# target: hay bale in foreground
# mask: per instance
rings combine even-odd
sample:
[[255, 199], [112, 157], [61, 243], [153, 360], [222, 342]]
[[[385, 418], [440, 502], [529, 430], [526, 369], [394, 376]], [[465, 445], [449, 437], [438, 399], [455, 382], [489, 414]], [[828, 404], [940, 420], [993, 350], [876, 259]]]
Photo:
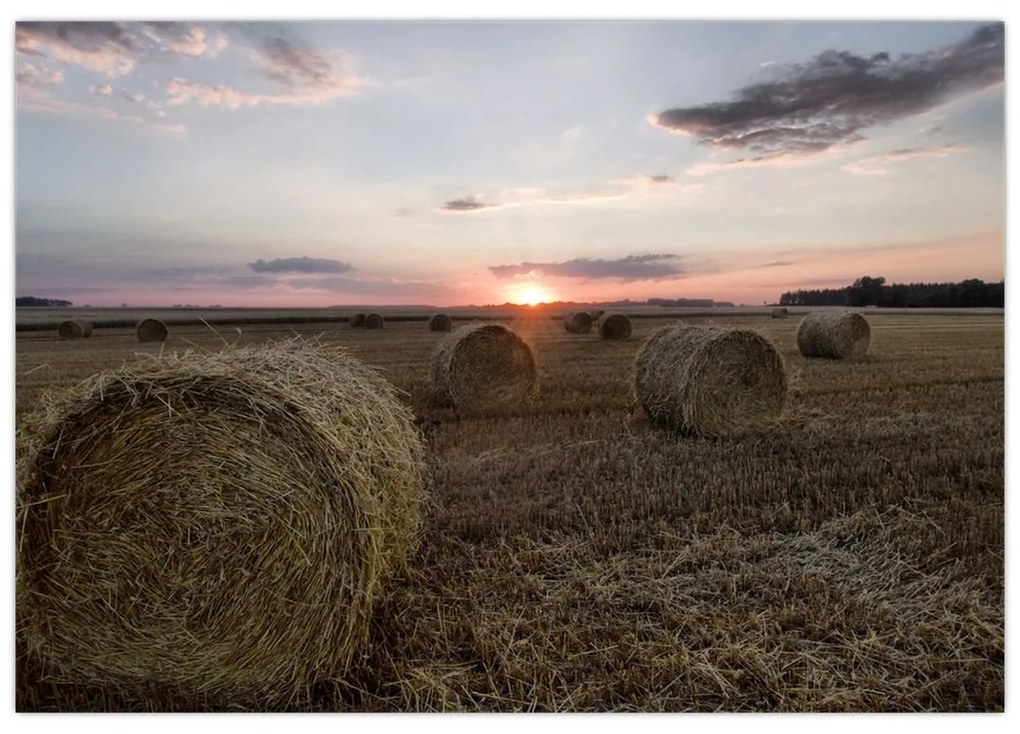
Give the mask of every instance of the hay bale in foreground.
[[93, 326], [91, 322], [82, 320], [68, 320], [61, 322], [58, 328], [58, 336], [60, 340], [70, 340], [90, 337], [93, 330]]
[[346, 354], [296, 340], [205, 354], [185, 353], [94, 376], [22, 423], [18, 436], [17, 493], [17, 631], [52, 681], [127, 691], [159, 689], [194, 698], [256, 708], [301, 701], [316, 681], [341, 678], [366, 639], [372, 605], [386, 576], [402, 564], [419, 531], [424, 450], [411, 413], [384, 379]]
[[576, 334], [586, 334], [591, 331], [593, 323], [591, 316], [586, 312], [582, 311], [580, 312], [569, 312], [564, 315], [564, 327], [569, 333]]
[[808, 314], [800, 322], [797, 332], [797, 344], [802, 355], [806, 357], [818, 357], [834, 359], [845, 359], [863, 356], [867, 351], [870, 341], [870, 327], [865, 317], [859, 313], [848, 311], [816, 311]]
[[448, 332], [452, 330], [452, 319], [447, 314], [438, 313], [431, 316], [428, 323], [429, 330], [435, 332]]
[[637, 395], [649, 419], [655, 424], [685, 433], [710, 436], [738, 435], [750, 429], [766, 425], [778, 416], [785, 401], [787, 383], [781, 355], [766, 338], [754, 331], [692, 326], [676, 324], [658, 329], [644, 342], [635, 359], [635, 386]]
[[632, 327], [631, 320], [625, 315], [621, 313], [609, 313], [602, 316], [598, 322], [598, 331], [601, 338], [606, 339], [626, 339], [630, 337], [632, 333]]
[[383, 329], [385, 322], [384, 318], [381, 314], [375, 313], [371, 313], [366, 316], [364, 327], [367, 329]]
[[537, 381], [536, 363], [531, 348], [510, 328], [498, 323], [475, 323], [460, 327], [440, 341], [433, 355], [433, 383], [439, 400], [468, 411], [512, 406], [524, 402], [533, 395]]
[[351, 328], [365, 328], [367, 315], [364, 313], [358, 313], [351, 316], [350, 318]]
[[785, 319], [789, 316], [788, 310], [784, 307], [780, 307], [771, 309], [771, 319]]
[[162, 321], [152, 318], [147, 318], [136, 324], [136, 335], [139, 341], [144, 342], [164, 342], [169, 334], [166, 326]]

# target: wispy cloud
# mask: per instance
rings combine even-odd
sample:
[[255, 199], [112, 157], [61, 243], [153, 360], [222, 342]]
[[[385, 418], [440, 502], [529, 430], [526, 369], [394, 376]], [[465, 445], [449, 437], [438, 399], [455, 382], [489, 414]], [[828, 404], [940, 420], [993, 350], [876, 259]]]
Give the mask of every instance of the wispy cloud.
[[230, 44], [228, 37], [220, 31], [212, 33], [200, 25], [178, 22], [151, 22], [141, 25], [141, 31], [145, 36], [158, 44], [164, 52], [168, 50], [181, 56], [196, 58], [204, 56], [215, 57]]
[[659, 196], [677, 192], [689, 193], [700, 188], [701, 184], [679, 185], [672, 176], [664, 174], [640, 174], [613, 180], [597, 189], [559, 194], [552, 193], [541, 187], [516, 187], [504, 191], [493, 201], [484, 201], [480, 195], [466, 196], [449, 201], [440, 207], [440, 211], [463, 212], [492, 211], [518, 207], [548, 205], [586, 205], [622, 200], [636, 196]]
[[349, 263], [331, 259], [311, 258], [306, 256], [304, 257], [275, 259], [268, 261], [260, 259], [252, 263], [248, 263], [248, 267], [257, 272], [322, 274], [323, 273], [344, 273], [352, 270], [353, 266]]
[[113, 88], [111, 84], [101, 84], [99, 85], [94, 85], [89, 88], [91, 93], [98, 95], [109, 97], [112, 96]]
[[829, 50], [807, 62], [783, 68], [773, 80], [740, 88], [731, 101], [665, 110], [649, 119], [652, 123], [674, 133], [692, 136], [698, 143], [716, 149], [743, 149], [757, 154], [762, 162], [770, 156], [817, 154], [835, 146], [861, 140], [861, 129], [925, 112], [955, 96], [1001, 83], [1004, 75], [1004, 24], [983, 25], [957, 44], [919, 54], [905, 54], [894, 60], [885, 51], [865, 58], [846, 51]]
[[921, 158], [944, 158], [959, 155], [968, 152], [967, 148], [954, 145], [945, 145], [936, 147], [920, 148], [906, 148], [894, 150], [887, 153], [862, 159], [843, 165], [841, 169], [855, 175], [868, 176], [880, 176], [889, 174], [891, 167], [909, 160]]
[[63, 62], [88, 68], [114, 77], [122, 76], [131, 72], [142, 49], [129, 24], [114, 22], [74, 22], [42, 21], [42, 22], [17, 22], [15, 34], [17, 52], [38, 56], [49, 56]]
[[677, 278], [686, 274], [685, 268], [681, 267], [679, 256], [671, 254], [647, 254], [643, 255], [633, 255], [613, 260], [581, 258], [560, 262], [535, 263], [529, 262], [508, 265], [490, 266], [489, 270], [498, 278], [504, 279], [532, 275], [588, 280], [611, 279], [626, 282]]
[[28, 87], [41, 87], [58, 85], [64, 83], [65, 79], [63, 72], [59, 71], [49, 70], [36, 66], [31, 63], [26, 62], [18, 65], [16, 69], [16, 81], [18, 85], [22, 85]]

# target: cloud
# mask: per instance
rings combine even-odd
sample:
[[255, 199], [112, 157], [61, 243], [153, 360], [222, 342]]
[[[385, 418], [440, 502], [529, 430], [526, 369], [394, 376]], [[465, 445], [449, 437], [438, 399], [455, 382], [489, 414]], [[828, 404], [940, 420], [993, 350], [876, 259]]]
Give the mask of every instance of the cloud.
[[448, 296], [450, 291], [449, 286], [428, 281], [406, 280], [391, 278], [360, 279], [343, 277], [322, 277], [288, 281], [286, 285], [291, 288], [303, 290], [321, 290], [339, 294], [366, 295], [381, 297], [433, 297]]
[[697, 190], [702, 184], [679, 186], [672, 177], [664, 174], [649, 175], [641, 174], [610, 181], [600, 189], [562, 194], [552, 194], [542, 187], [517, 187], [506, 190], [499, 197], [499, 202], [482, 202], [478, 196], [467, 196], [446, 202], [439, 211], [465, 212], [488, 211], [526, 206], [547, 205], [585, 205], [622, 200], [635, 196], [660, 196], [670, 192], [680, 191], [686, 193]]
[[352, 270], [353, 266], [349, 263], [331, 259], [324, 259], [304, 257], [286, 258], [267, 261], [260, 259], [247, 265], [255, 272], [293, 273], [343, 273]]
[[142, 25], [142, 34], [159, 44], [163, 50], [168, 50], [180, 56], [195, 58], [205, 56], [216, 57], [229, 43], [227, 36], [218, 30], [211, 36], [205, 27], [179, 22], [150, 22]]
[[614, 260], [582, 258], [556, 263], [535, 263], [527, 262], [511, 265], [490, 266], [489, 270], [498, 278], [505, 279], [533, 274], [555, 277], [591, 280], [598, 279], [614, 279], [623, 282], [677, 278], [687, 273], [680, 265], [680, 257], [670, 254], [647, 254], [645, 255], [633, 255]]
[[246, 91], [227, 86], [197, 82], [178, 77], [167, 83], [168, 104], [172, 106], [191, 103], [235, 109], [246, 107], [282, 105], [301, 106], [318, 104], [353, 92], [366, 81], [346, 71], [351, 59], [349, 54], [337, 49], [320, 50], [312, 47], [300, 39], [276, 35], [267, 38], [257, 37], [253, 39], [253, 45], [247, 49], [248, 55], [264, 78], [283, 87], [284, 92]]
[[700, 144], [716, 149], [743, 149], [757, 154], [762, 161], [770, 156], [815, 154], [862, 139], [861, 129], [926, 112], [956, 95], [979, 90], [1004, 81], [1004, 24], [997, 23], [981, 26], [959, 43], [920, 54], [905, 54], [894, 60], [885, 51], [865, 58], [846, 51], [828, 50], [807, 62], [782, 68], [774, 80], [753, 84], [738, 90], [731, 101], [665, 110], [649, 119], [653, 124], [672, 132], [691, 136]]
[[775, 261], [761, 264], [753, 267], [760, 268], [767, 268], [787, 266], [795, 264], [795, 261]]
[[35, 21], [17, 23], [15, 32], [16, 48], [18, 52], [37, 56], [50, 56], [60, 61], [88, 68], [106, 74], [111, 77], [122, 76], [131, 72], [142, 49], [129, 24], [114, 22], [86, 22]]
[[943, 158], [967, 153], [969, 149], [954, 145], [944, 145], [935, 147], [921, 148], [906, 148], [894, 150], [884, 154], [866, 158], [843, 165], [841, 169], [855, 175], [872, 176], [888, 175], [891, 165], [918, 158]]
[[449, 201], [444, 204], [441, 208], [447, 211], [473, 211], [481, 209], [494, 207], [498, 205], [484, 203], [478, 200], [473, 196], [469, 196]]
[[112, 96], [113, 91], [113, 87], [109, 84], [103, 84], [99, 85], [94, 85], [90, 87], [90, 92], [95, 94], [108, 97]]
[[18, 65], [16, 71], [16, 80], [17, 84], [29, 87], [41, 87], [57, 85], [64, 83], [65, 79], [63, 72], [49, 70], [36, 66], [31, 63], [26, 62]]

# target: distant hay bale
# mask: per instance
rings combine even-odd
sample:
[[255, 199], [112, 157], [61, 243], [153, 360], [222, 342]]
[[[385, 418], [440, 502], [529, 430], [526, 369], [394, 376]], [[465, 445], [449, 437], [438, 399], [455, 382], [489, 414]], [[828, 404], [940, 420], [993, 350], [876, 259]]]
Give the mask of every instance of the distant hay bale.
[[600, 337], [604, 339], [626, 339], [630, 337], [632, 333], [632, 327], [631, 320], [625, 315], [621, 313], [609, 313], [602, 316], [598, 322], [598, 329]]
[[375, 313], [371, 313], [366, 316], [364, 325], [366, 329], [383, 329], [385, 322], [384, 318], [381, 314]]
[[20, 423], [17, 456], [17, 634], [52, 682], [125, 691], [161, 690], [189, 700], [213, 700], [243, 708], [300, 702], [315, 682], [341, 679], [366, 640], [373, 603], [385, 578], [402, 565], [419, 534], [425, 452], [411, 413], [384, 379], [345, 353], [297, 341], [176, 355], [96, 375]]
[[84, 320], [67, 320], [60, 323], [58, 330], [58, 335], [60, 340], [70, 340], [90, 337], [93, 327], [92, 323]]
[[364, 313], [358, 313], [351, 316], [350, 320], [352, 328], [365, 328], [367, 315]]
[[522, 403], [533, 395], [537, 380], [536, 364], [531, 348], [510, 328], [498, 323], [474, 323], [460, 327], [440, 341], [433, 355], [433, 382], [439, 400], [468, 411], [506, 407]]
[[797, 344], [802, 355], [806, 357], [820, 357], [834, 359], [845, 359], [863, 356], [867, 351], [870, 341], [870, 327], [867, 320], [861, 314], [849, 311], [816, 311], [808, 314], [801, 320], [797, 332]]
[[788, 318], [788, 309], [781, 307], [777, 308], [773, 308], [771, 311], [771, 319], [784, 319]]
[[749, 429], [766, 425], [778, 416], [786, 399], [787, 383], [781, 355], [766, 338], [754, 331], [692, 326], [676, 324], [658, 329], [644, 342], [635, 360], [635, 386], [637, 395], [649, 419], [655, 424], [685, 433], [710, 436], [738, 435]]
[[564, 315], [564, 327], [569, 333], [576, 334], [586, 334], [590, 332], [593, 324], [591, 316], [587, 312], [581, 311], [579, 312], [569, 312]]
[[152, 318], [146, 318], [137, 324], [136, 329], [136, 334], [139, 341], [144, 342], [164, 342], [169, 334], [166, 326], [162, 321]]
[[452, 320], [447, 314], [438, 313], [431, 316], [428, 323], [429, 330], [435, 332], [449, 332], [452, 328]]

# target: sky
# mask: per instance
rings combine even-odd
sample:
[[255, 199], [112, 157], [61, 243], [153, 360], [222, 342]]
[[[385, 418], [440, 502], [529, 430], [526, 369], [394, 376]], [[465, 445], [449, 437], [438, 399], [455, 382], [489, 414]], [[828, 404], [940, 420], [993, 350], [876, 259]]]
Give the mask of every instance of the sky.
[[15, 294], [71, 300], [77, 305], [314, 307], [347, 304], [475, 304], [663, 298], [710, 298], [754, 305], [776, 301], [785, 290], [840, 287], [865, 274], [897, 282], [1004, 278], [1004, 26], [999, 22], [955, 21], [276, 21], [70, 22], [50, 20], [13, 23], [15, 53]]

